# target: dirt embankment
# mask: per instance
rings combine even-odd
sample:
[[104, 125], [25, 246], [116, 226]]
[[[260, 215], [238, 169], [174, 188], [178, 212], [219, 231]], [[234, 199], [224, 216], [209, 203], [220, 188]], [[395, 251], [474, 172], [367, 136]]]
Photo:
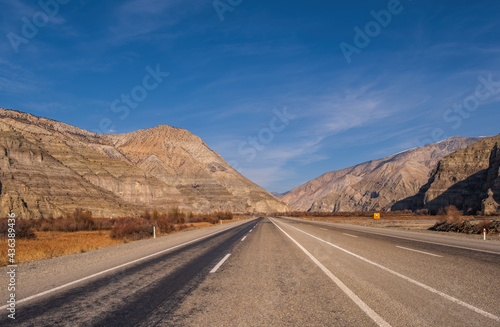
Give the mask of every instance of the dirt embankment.
[[492, 234], [496, 235], [500, 234], [500, 220], [482, 220], [478, 222], [471, 220], [465, 220], [463, 221], [457, 221], [453, 222], [447, 221], [436, 222], [434, 226], [430, 227], [429, 230], [447, 232], [453, 232], [469, 234], [479, 234], [483, 233], [484, 228], [488, 234]]

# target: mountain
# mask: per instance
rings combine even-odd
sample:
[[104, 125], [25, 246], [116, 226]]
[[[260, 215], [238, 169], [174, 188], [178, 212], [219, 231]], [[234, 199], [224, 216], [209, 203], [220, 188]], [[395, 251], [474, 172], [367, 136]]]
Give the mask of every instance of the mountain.
[[292, 190], [280, 198], [286, 203], [298, 210], [322, 211], [327, 212], [350, 211], [367, 211], [390, 210], [392, 205], [398, 201], [417, 193], [422, 186], [428, 181], [431, 172], [438, 162], [447, 155], [470, 145], [482, 139], [480, 138], [453, 137], [440, 142], [409, 150], [381, 159], [370, 161], [351, 167], [336, 171], [329, 172]]
[[146, 209], [167, 209], [177, 205], [180, 209], [204, 212], [215, 210], [230, 210], [236, 212], [255, 212], [284, 211], [290, 209], [269, 193], [242, 176], [213, 151], [198, 137], [185, 130], [164, 125], [129, 133], [113, 135], [96, 134], [70, 125], [12, 110], [0, 109], [0, 216], [12, 212], [21, 217], [54, 217], [77, 208], [91, 210], [95, 216], [129, 216], [137, 214]]
[[450, 205], [454, 205], [463, 212], [474, 214], [481, 211], [488, 215], [500, 213], [499, 207], [500, 203], [500, 135], [485, 139], [457, 152], [451, 154], [442, 159], [434, 170], [427, 184], [423, 186], [417, 194], [400, 201], [393, 206], [392, 210], [412, 209], [410, 210], [425, 209], [435, 212]]

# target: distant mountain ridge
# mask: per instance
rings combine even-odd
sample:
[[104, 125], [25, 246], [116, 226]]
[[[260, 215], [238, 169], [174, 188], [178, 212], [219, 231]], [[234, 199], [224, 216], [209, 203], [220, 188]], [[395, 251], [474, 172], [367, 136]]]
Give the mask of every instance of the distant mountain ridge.
[[287, 194], [288, 192], [281, 193], [279, 192], [271, 192], [272, 195], [278, 198], [279, 198]]
[[289, 207], [264, 190], [241, 175], [212, 150], [198, 137], [185, 130], [165, 125], [123, 134], [112, 135], [96, 134], [70, 125], [20, 112], [0, 108], [0, 214], [5, 215], [12, 212], [24, 217], [54, 217], [77, 208], [89, 209], [97, 216], [128, 216], [140, 213], [146, 209], [167, 209], [175, 205], [182, 209], [204, 212], [216, 210], [230, 210], [236, 212], [264, 212], [287, 211]]
[[286, 203], [298, 210], [322, 211], [327, 212], [350, 211], [368, 211], [389, 210], [396, 202], [416, 194], [419, 190], [428, 180], [432, 171], [440, 160], [449, 154], [464, 148], [481, 140], [482, 138], [453, 137], [443, 141], [404, 151], [385, 158], [366, 162], [361, 164], [340, 170], [326, 173], [292, 190], [280, 198]]

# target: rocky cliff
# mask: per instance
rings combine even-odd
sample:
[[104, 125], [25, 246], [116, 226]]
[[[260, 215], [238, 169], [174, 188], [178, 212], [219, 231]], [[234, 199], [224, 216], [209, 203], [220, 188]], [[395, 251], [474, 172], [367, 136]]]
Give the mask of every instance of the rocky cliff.
[[500, 152], [499, 148], [500, 140], [500, 135], [485, 139], [466, 148], [449, 155], [441, 160], [433, 172], [429, 180], [416, 195], [407, 198], [395, 204], [392, 209], [396, 210], [409, 209], [415, 210], [424, 208], [435, 212], [452, 204], [465, 213], [474, 214], [481, 211], [487, 214], [494, 214], [499, 212], [500, 196]]
[[337, 171], [327, 173], [294, 189], [280, 198], [295, 209], [303, 210], [333, 212], [342, 211], [363, 211], [388, 210], [398, 201], [417, 193], [422, 186], [427, 182], [432, 171], [440, 159], [451, 153], [464, 148], [480, 140], [480, 138], [472, 138], [454, 137], [440, 142], [409, 150], [382, 159], [371, 161]]
[[12, 110], [0, 109], [0, 217], [12, 212], [25, 217], [41, 217], [58, 216], [65, 212], [80, 208], [91, 210], [95, 216], [128, 216], [137, 214], [147, 208], [167, 209], [175, 205], [182, 209], [203, 212], [215, 210], [229, 210], [237, 212], [252, 212], [285, 211], [289, 208], [266, 191], [242, 176], [206, 145], [201, 139], [185, 130], [164, 125], [149, 129], [124, 134], [112, 135], [95, 134], [70, 125]]

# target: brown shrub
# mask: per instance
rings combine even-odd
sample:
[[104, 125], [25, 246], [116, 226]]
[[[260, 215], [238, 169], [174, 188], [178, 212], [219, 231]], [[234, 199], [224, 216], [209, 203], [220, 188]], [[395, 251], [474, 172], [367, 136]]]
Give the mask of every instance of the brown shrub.
[[438, 217], [439, 215], [438, 221], [441, 223], [458, 224], [463, 222], [465, 218], [463, 217], [462, 212], [457, 209], [454, 205], [450, 205], [438, 211]]
[[111, 230], [112, 227], [114, 222], [112, 219], [106, 218], [94, 218], [95, 225], [96, 230]]
[[190, 217], [188, 217], [187, 222], [190, 223], [198, 223], [203, 221], [202, 217], [199, 215], [194, 215], [194, 214]]
[[36, 235], [32, 227], [32, 225], [30, 221], [26, 219], [19, 219], [16, 221], [16, 225], [15, 229], [16, 233], [16, 238], [23, 239], [36, 239]]
[[222, 220], [231, 220], [234, 218], [234, 214], [229, 211], [217, 211], [210, 213], [198, 213], [194, 214], [191, 212], [189, 212], [186, 219], [182, 221], [174, 222], [178, 224], [190, 223], [194, 223], [207, 222], [213, 224], [218, 224]]
[[186, 217], [185, 213], [180, 210], [177, 206], [175, 206], [170, 209], [167, 214], [169, 219], [175, 224], [184, 224], [185, 222], [185, 217]]
[[206, 214], [201, 216], [202, 218], [202, 222], [207, 222], [211, 224], [215, 224], [219, 223], [219, 218], [215, 215], [212, 213], [208, 214]]
[[221, 221], [218, 218], [214, 217], [210, 217], [205, 220], [203, 220], [212, 224], [217, 224]]
[[437, 223], [442, 224], [448, 223], [447, 222], [447, 217], [444, 213], [444, 210], [441, 214], [439, 211], [436, 217], [437, 217]]
[[232, 220], [233, 218], [233, 213], [229, 211], [218, 211], [214, 213], [214, 216], [218, 218], [220, 220]]
[[493, 221], [490, 219], [483, 219], [479, 222], [478, 222], [476, 226], [477, 230], [478, 233], [482, 233], [484, 228], [488, 232], [490, 231], [493, 225]]
[[8, 234], [8, 218], [4, 218], [0, 219], [0, 237], [4, 238], [4, 237], [6, 238]]
[[149, 221], [143, 218], [121, 218], [116, 220], [111, 230], [110, 234], [111, 238], [116, 239], [136, 240], [145, 238], [153, 236], [153, 224]]
[[147, 220], [151, 220], [151, 215], [149, 211], [150, 210], [145, 210], [145, 211], [141, 217]]
[[418, 215], [429, 215], [430, 213], [428, 209], [419, 209], [414, 212]]
[[[27, 219], [23, 219], [17, 218], [15, 222], [14, 228], [15, 232], [15, 239], [36, 239], [36, 235], [33, 229], [32, 225], [32, 221]], [[0, 234], [2, 238], [7, 238], [9, 233], [8, 234], [9, 227], [7, 218], [0, 220]]]
[[189, 228], [190, 227], [186, 224], [179, 224], [181, 225], [177, 225], [177, 230], [180, 231], [184, 230], [185, 229]]
[[159, 218], [154, 222], [156, 226], [159, 230], [158, 233], [169, 233], [175, 230], [175, 228], [170, 219], [165, 215]]
[[91, 211], [79, 209], [77, 209], [72, 213], [66, 213], [64, 217], [52, 218], [42, 218], [29, 220], [33, 229], [40, 231], [57, 231], [66, 232], [87, 231], [91, 231], [101, 229], [111, 229], [111, 222], [107, 219], [93, 219]]

